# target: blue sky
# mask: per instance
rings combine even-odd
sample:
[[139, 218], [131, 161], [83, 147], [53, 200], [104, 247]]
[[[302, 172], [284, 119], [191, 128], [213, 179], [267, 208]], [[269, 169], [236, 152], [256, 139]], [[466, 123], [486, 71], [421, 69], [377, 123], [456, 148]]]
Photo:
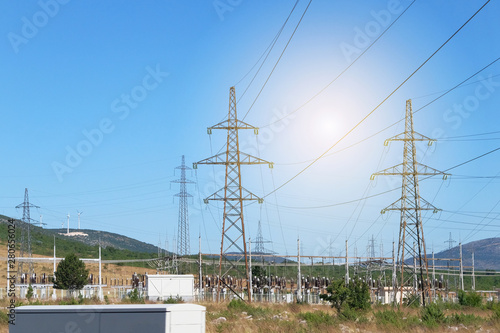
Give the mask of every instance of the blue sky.
[[[0, 214], [21, 217], [23, 211], [13, 208], [23, 201], [24, 188], [28, 187], [31, 201], [41, 208], [32, 210], [33, 219], [42, 215], [47, 228], [60, 228], [69, 212], [71, 229], [76, 226], [77, 210], [82, 211], [82, 227], [116, 232], [154, 244], [168, 240], [170, 249], [176, 236], [178, 211], [174, 170], [185, 154], [188, 165], [216, 153], [224, 145], [225, 133], [216, 130], [209, 138], [205, 129], [226, 117], [229, 88], [235, 84], [240, 117], [250, 108], [289, 39], [309, 1], [300, 1], [257, 77], [243, 94], [259, 65], [253, 67], [274, 38], [296, 1], [111, 1], [43, 0], [0, 3], [0, 34], [1, 148], [4, 159], [0, 166]], [[269, 80], [245, 120], [261, 129], [258, 141], [251, 132], [240, 134], [241, 149], [275, 163], [273, 171], [260, 166], [243, 168], [243, 186], [262, 196], [289, 180], [343, 136], [391, 92], [485, 3], [481, 1], [451, 1], [429, 2], [418, 0], [346, 73], [304, 107], [294, 112], [344, 70], [408, 5], [411, 1], [338, 2], [314, 0]], [[403, 131], [403, 122], [364, 140], [404, 117], [405, 101], [411, 97], [415, 111], [499, 57], [500, 51], [500, 4], [492, 1], [382, 106], [331, 151], [341, 151], [321, 159], [281, 189], [266, 197], [264, 205], [253, 204], [245, 208], [247, 234], [255, 239], [259, 219], [269, 247], [281, 254], [295, 254], [297, 235], [301, 237], [305, 254], [328, 254], [331, 242], [335, 256], [343, 252], [345, 238], [361, 256], [372, 234], [387, 256], [398, 235], [399, 217], [396, 213], [380, 217], [380, 210], [400, 197], [399, 190], [359, 202], [335, 205], [399, 187], [402, 180], [378, 178], [370, 183], [370, 174], [402, 162], [402, 144], [393, 142], [388, 150], [383, 140]], [[498, 147], [500, 134], [468, 136], [499, 131], [500, 62], [415, 114], [415, 131], [439, 140], [429, 150], [424, 142], [418, 152], [419, 161], [442, 171]], [[444, 211], [436, 214], [424, 214], [424, 232], [428, 250], [442, 251], [451, 231], [454, 240], [470, 241], [500, 235], [498, 181], [499, 152], [454, 169], [450, 180], [431, 179], [420, 182], [420, 195]], [[217, 252], [220, 245], [221, 205], [213, 203], [207, 207], [200, 200], [222, 186], [224, 168], [201, 166], [189, 177], [199, 183], [189, 188], [195, 199], [190, 203], [191, 250], [197, 252], [197, 236], [201, 233], [204, 252]], [[285, 120], [268, 126], [289, 113]]]

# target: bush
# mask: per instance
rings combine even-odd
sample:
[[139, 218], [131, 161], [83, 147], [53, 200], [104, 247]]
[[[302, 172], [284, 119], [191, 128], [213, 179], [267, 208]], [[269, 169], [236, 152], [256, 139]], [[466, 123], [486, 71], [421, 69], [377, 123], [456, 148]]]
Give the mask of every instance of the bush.
[[472, 314], [464, 314], [462, 313], [458, 314], [456, 313], [446, 317], [446, 321], [448, 324], [452, 324], [457, 325], [457, 324], [470, 325], [475, 325], [481, 323], [485, 321], [480, 317]]
[[182, 303], [185, 301], [182, 298], [182, 297], [177, 296], [174, 298], [170, 296], [170, 297], [162, 302], [165, 304], [173, 304]]
[[495, 303], [491, 302], [491, 310], [493, 310], [492, 320], [500, 320], [500, 303]]
[[230, 310], [238, 311], [243, 312], [247, 312], [247, 313], [252, 309], [251, 306], [242, 300], [238, 298], [239, 299], [235, 299], [231, 300], [227, 307]]
[[437, 326], [437, 324], [442, 323], [446, 320], [445, 316], [443, 312], [440, 307], [436, 304], [432, 303], [422, 309], [422, 313], [421, 317], [422, 321], [428, 325], [429, 326]]
[[134, 289], [134, 290], [129, 293], [128, 294], [129, 301], [132, 303], [136, 303], [143, 304], [145, 303], [144, 299], [141, 297], [137, 288]]
[[3, 311], [0, 311], [0, 324], [7, 324], [9, 320], [8, 314]]
[[335, 322], [335, 318], [330, 315], [329, 314], [322, 311], [317, 311], [313, 312], [307, 312], [299, 314], [299, 318], [306, 321], [309, 325], [315, 326], [326, 325], [333, 325]]
[[253, 306], [245, 302], [240, 299], [233, 299], [228, 305], [227, 307], [229, 312], [233, 313], [238, 312], [246, 312], [248, 316], [249, 315], [250, 315], [255, 318], [262, 317], [266, 317], [266, 316], [271, 314], [272, 310], [271, 309], [258, 306]]
[[465, 292], [459, 289], [458, 294], [458, 300], [460, 305], [465, 306], [476, 307], [480, 307], [482, 303], [482, 299], [481, 295], [473, 291], [469, 292]]
[[27, 291], [26, 296], [26, 297], [29, 303], [31, 300], [31, 299], [33, 296], [34, 295], [32, 286], [31, 285], [30, 283]]
[[384, 326], [393, 326], [397, 328], [402, 328], [406, 325], [404, 325], [403, 317], [403, 313], [399, 311], [389, 310], [383, 310], [385, 311], [380, 311], [374, 312], [374, 315], [377, 325]]
[[359, 312], [349, 307], [345, 307], [339, 314], [339, 319], [347, 321], [357, 321], [362, 318], [361, 317], [359, 314]]
[[333, 308], [334, 306], [340, 315], [343, 308], [349, 308], [355, 310], [365, 310], [370, 308], [370, 295], [368, 286], [363, 280], [351, 280], [346, 286], [344, 280], [338, 280], [333, 282], [327, 289], [328, 293], [327, 295], [320, 295], [320, 298], [331, 303]]

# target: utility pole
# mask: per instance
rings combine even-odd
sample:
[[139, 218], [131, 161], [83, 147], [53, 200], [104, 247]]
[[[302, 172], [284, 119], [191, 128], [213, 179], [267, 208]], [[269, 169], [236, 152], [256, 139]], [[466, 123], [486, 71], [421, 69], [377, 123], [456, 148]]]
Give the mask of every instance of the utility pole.
[[[196, 169], [198, 164], [215, 165], [224, 165], [226, 170], [225, 175], [225, 186], [205, 199], [204, 200], [205, 204], [210, 200], [224, 201], [224, 209], [222, 225], [221, 246], [219, 261], [219, 282], [217, 290], [217, 299], [220, 299], [220, 290], [225, 277], [231, 269], [237, 270], [240, 268], [226, 255], [232, 252], [236, 252], [241, 253], [241, 257], [236, 261], [239, 262], [242, 258], [245, 262], [245, 270], [244, 274], [247, 280], [249, 275], [243, 208], [243, 202], [255, 200], [262, 204], [263, 199], [250, 192], [242, 186], [241, 175], [241, 165], [245, 165], [268, 164], [271, 169], [273, 164], [257, 157], [252, 156], [241, 151], [239, 147], [239, 136], [238, 131], [245, 129], [253, 129], [255, 134], [258, 134], [258, 128], [248, 124], [238, 119], [236, 106], [235, 87], [230, 87], [228, 118], [225, 120], [207, 129], [208, 134], [212, 134], [212, 130], [217, 129], [227, 130], [227, 138], [226, 151], [193, 164], [193, 168]], [[229, 264], [229, 269], [222, 271], [223, 261]], [[239, 297], [238, 293], [229, 286], [225, 286]]]
[[396, 304], [397, 302], [397, 293], [396, 289], [397, 283], [397, 275], [396, 270], [397, 272], [396, 266], [395, 247], [395, 243], [393, 240], [392, 247], [392, 259], [393, 263], [392, 272], [392, 285], [393, 299], [393, 303]]
[[460, 288], [463, 292], [464, 288], [464, 284], [463, 269], [463, 264], [462, 247], [462, 243], [459, 243], [460, 257], [460, 270], [459, 274], [460, 284]]
[[201, 239], [201, 235], [199, 235], [199, 290], [200, 302], [202, 299], [203, 284], [202, 281], [202, 258]]
[[186, 170], [193, 170], [189, 167], [185, 165], [185, 157], [186, 156], [182, 155], [181, 165], [174, 169], [181, 171], [180, 179], [175, 180], [170, 182], [174, 183], [178, 183], [180, 186], [180, 192], [174, 195], [179, 198], [178, 230], [177, 251], [178, 255], [181, 256], [189, 255], [190, 253], [189, 217], [188, 216], [188, 198], [193, 196], [187, 192], [187, 184], [194, 184], [194, 182], [186, 178]]
[[54, 278], [53, 278], [55, 282], [56, 263], [56, 250], [55, 235], [54, 236], [54, 245], [53, 256], [54, 254], [53, 263], [53, 273]]
[[302, 292], [301, 288], [302, 284], [301, 275], [301, 266], [300, 247], [300, 238], [298, 238], [297, 241], [297, 259], [298, 267], [297, 286], [298, 286], [297, 293], [297, 301], [300, 302], [301, 302], [302, 298]]
[[435, 290], [435, 286], [436, 288], [435, 281], [435, 261], [434, 250], [432, 253], [432, 283], [431, 281], [432, 289], [432, 295], [434, 298], [436, 293]]
[[474, 252], [472, 252], [472, 290], [475, 291], [475, 267], [474, 256]]
[[102, 285], [102, 275], [101, 262], [102, 264], [101, 255], [101, 245], [99, 241], [99, 298], [102, 302], [103, 298]]
[[[414, 131], [411, 100], [406, 100], [405, 131], [385, 141], [385, 146], [391, 141], [400, 141], [404, 142], [403, 163], [371, 175], [372, 180], [379, 175], [396, 175], [402, 177], [402, 194], [400, 198], [382, 211], [382, 213], [389, 211], [400, 211], [400, 231], [398, 251], [398, 261], [401, 273], [400, 286], [401, 295], [400, 306], [402, 305], [405, 288], [411, 285], [411, 280], [413, 276], [413, 267], [404, 260], [416, 258], [420, 284], [420, 289], [409, 292], [421, 300], [423, 306], [426, 306], [426, 297], [430, 291], [428, 280], [428, 267], [421, 214], [422, 210], [440, 211], [430, 203], [420, 197], [419, 190], [418, 175], [424, 175], [429, 176], [442, 175], [444, 179], [449, 175], [417, 162], [416, 153], [416, 141], [428, 141], [429, 146], [435, 141]], [[416, 247], [412, 247], [415, 241]]]
[[348, 240], [345, 241], [346, 250], [346, 254], [345, 271], [346, 269], [345, 278], [345, 285], [348, 285], [349, 283], [349, 270], [348, 253]]
[[250, 302], [251, 302], [253, 298], [252, 292], [253, 294], [252, 277], [252, 257], [251, 242], [251, 238], [249, 238], [249, 270], [248, 289], [248, 293]]
[[[22, 223], [20, 227], [21, 231], [21, 235], [19, 243], [20, 245], [20, 257], [22, 258], [26, 257], [29, 258], [28, 265], [28, 284], [30, 279], [34, 272], [34, 267], [32, 259], [32, 251], [31, 228], [31, 224], [32, 220], [30, 216], [30, 208], [40, 208], [40, 207], [29, 203], [29, 199], [28, 190], [29, 189], [25, 188], [24, 202], [16, 206], [16, 208], [23, 208], [23, 214]], [[24, 274], [23, 267], [23, 261], [18, 259], [18, 281], [20, 281], [21, 275]]]

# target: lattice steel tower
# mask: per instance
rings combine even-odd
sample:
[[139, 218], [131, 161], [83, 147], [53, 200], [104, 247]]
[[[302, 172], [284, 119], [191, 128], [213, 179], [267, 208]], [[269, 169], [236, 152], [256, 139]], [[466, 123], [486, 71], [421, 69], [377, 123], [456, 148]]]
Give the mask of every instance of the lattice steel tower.
[[[390, 141], [404, 141], [403, 163], [373, 174], [371, 179], [378, 175], [397, 175], [402, 176], [402, 197], [381, 212], [392, 211], [400, 211], [400, 228], [397, 260], [399, 275], [400, 306], [405, 296], [408, 300], [420, 299], [421, 305], [426, 306], [426, 299], [429, 295], [430, 289], [428, 278], [428, 265], [422, 224], [421, 211], [426, 210], [439, 211], [432, 204], [420, 197], [419, 192], [418, 175], [432, 176], [440, 174], [445, 179], [449, 175], [417, 162], [416, 153], [416, 141], [428, 141], [429, 146], [435, 141], [414, 131], [411, 100], [406, 100], [405, 131], [385, 141], [384, 145], [388, 145]], [[394, 302], [396, 302], [396, 294], [394, 290]], [[418, 296], [413, 298], [409, 296]]]
[[259, 219], [258, 226], [257, 235], [255, 239], [255, 249], [252, 253], [256, 255], [261, 254], [273, 254], [274, 252], [266, 247], [264, 244], [267, 243], [271, 243], [271, 241], [265, 240], [263, 236], [261, 225], [261, 221]]
[[179, 183], [180, 187], [180, 192], [174, 195], [179, 198], [179, 208], [178, 225], [178, 229], [177, 252], [179, 256], [189, 255], [190, 253], [189, 219], [188, 214], [188, 198], [193, 196], [187, 192], [187, 184], [194, 183], [194, 182], [186, 178], [186, 170], [192, 170], [191, 168], [185, 165], [185, 157], [186, 156], [182, 155], [182, 164], [174, 169], [181, 171], [180, 179], [175, 180], [170, 182]]
[[[271, 169], [272, 163], [250, 155], [240, 151], [239, 144], [238, 131], [245, 129], [253, 129], [255, 134], [258, 134], [258, 128], [248, 124], [238, 119], [236, 106], [235, 87], [230, 88], [228, 119], [206, 129], [209, 135], [215, 129], [227, 130], [227, 138], [226, 151], [193, 164], [194, 169], [199, 164], [225, 165], [226, 169], [225, 178], [225, 186], [205, 199], [205, 204], [210, 200], [218, 200], [224, 202], [224, 211], [222, 225], [222, 233], [219, 264], [219, 271], [218, 298], [221, 286], [224, 282], [224, 278], [232, 268], [237, 270], [237, 263], [241, 260], [245, 261], [245, 275], [248, 281], [249, 274], [248, 267], [247, 252], [243, 208], [243, 201], [256, 200], [261, 204], [263, 200], [247, 190], [242, 186], [241, 177], [241, 165], [268, 164]], [[232, 252], [242, 253], [240, 257], [236, 257], [237, 260], [230, 260], [228, 255]], [[226, 270], [222, 271], [223, 261], [230, 267]], [[225, 284], [231, 291], [237, 294], [231, 287]], [[251, 297], [249, 292], [249, 301], [251, 301]]]
[[[29, 197], [27, 188], [25, 188], [24, 202], [16, 206], [16, 208], [23, 208], [23, 214], [21, 228], [20, 238], [19, 242], [20, 246], [20, 258], [28, 257], [26, 258], [32, 258], [31, 235], [31, 227], [30, 208], [40, 208], [37, 206], [29, 203]], [[34, 268], [33, 263], [30, 259], [28, 262], [28, 280], [34, 274]], [[18, 278], [19, 280], [24, 272], [23, 261], [18, 260]]]

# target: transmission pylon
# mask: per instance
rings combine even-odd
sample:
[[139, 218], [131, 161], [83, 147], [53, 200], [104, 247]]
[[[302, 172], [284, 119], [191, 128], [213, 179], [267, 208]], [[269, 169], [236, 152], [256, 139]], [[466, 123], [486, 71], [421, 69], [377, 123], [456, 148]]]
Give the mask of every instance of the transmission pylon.
[[254, 253], [257, 254], [263, 254], [265, 253], [264, 242], [265, 242], [262, 234], [261, 221], [259, 221], [258, 224], [258, 228], [257, 235], [255, 243], [255, 249]]
[[453, 246], [453, 243], [457, 243], [455, 242], [457, 241], [453, 240], [451, 232], [449, 234], [449, 239], [446, 241], [443, 242], [448, 243], [448, 249], [451, 250]]
[[[385, 141], [384, 145], [388, 145], [390, 141], [404, 141], [403, 163], [373, 174], [371, 179], [378, 175], [395, 175], [402, 176], [402, 197], [383, 210], [382, 214], [388, 211], [400, 211], [400, 228], [397, 260], [400, 276], [399, 286], [400, 296], [400, 307], [405, 297], [409, 302], [419, 299], [422, 305], [426, 306], [426, 299], [430, 294], [430, 288], [428, 278], [428, 267], [421, 214], [422, 210], [440, 211], [430, 203], [420, 197], [419, 192], [418, 175], [424, 175], [428, 176], [443, 175], [444, 180], [449, 175], [417, 162], [416, 153], [416, 141], [428, 141], [429, 147], [435, 141], [414, 131], [411, 100], [406, 100], [405, 131]], [[394, 292], [394, 302], [396, 302], [396, 292]], [[419, 281], [412, 281], [414, 279]]]
[[[25, 188], [24, 202], [16, 206], [16, 208], [23, 208], [23, 214], [21, 228], [21, 232], [19, 244], [20, 244], [20, 258], [32, 258], [31, 235], [31, 224], [32, 220], [30, 217], [30, 208], [38, 208], [40, 207], [29, 203], [29, 199], [28, 190], [29, 189]], [[28, 262], [28, 282], [34, 272], [34, 268], [33, 263], [30, 259]], [[19, 259], [18, 264], [18, 278], [19, 280], [24, 272], [23, 261]]]
[[267, 243], [271, 243], [271, 241], [265, 240], [263, 236], [261, 225], [261, 221], [259, 219], [257, 234], [255, 244], [255, 249], [252, 253], [256, 256], [261, 255], [260, 258], [261, 261], [264, 262], [264, 254], [274, 254], [275, 252], [271, 250], [266, 248], [264, 244]]
[[185, 157], [186, 156], [182, 155], [182, 164], [174, 169], [181, 171], [180, 179], [174, 180], [170, 182], [179, 183], [180, 187], [180, 192], [174, 195], [179, 198], [178, 232], [177, 249], [178, 256], [182, 256], [189, 255], [190, 253], [189, 219], [188, 214], [188, 198], [193, 196], [187, 192], [187, 184], [194, 183], [194, 182], [186, 178], [186, 170], [193, 170], [189, 167], [185, 165]]
[[[211, 200], [224, 201], [224, 211], [222, 225], [222, 232], [219, 262], [219, 281], [217, 294], [217, 298], [220, 299], [220, 290], [223, 285], [240, 297], [232, 287], [224, 283], [224, 278], [232, 269], [239, 270], [237, 265], [241, 259], [245, 261], [245, 275], [248, 282], [249, 275], [243, 209], [243, 201], [257, 200], [260, 204], [264, 200], [242, 187], [241, 176], [241, 165], [268, 164], [271, 169], [272, 163], [245, 153], [240, 151], [239, 146], [238, 130], [253, 129], [255, 134], [258, 135], [258, 128], [248, 124], [242, 121], [237, 118], [237, 112], [235, 92], [235, 87], [230, 88], [228, 119], [206, 129], [209, 135], [215, 129], [227, 130], [227, 138], [226, 151], [193, 164], [193, 166], [196, 170], [198, 164], [217, 165], [225, 165], [226, 170], [225, 175], [225, 186], [205, 199], [204, 202], [207, 203]], [[228, 254], [236, 252], [242, 256], [236, 256], [236, 260], [230, 260]], [[229, 268], [222, 270], [223, 266], [223, 260]], [[249, 293], [249, 300], [251, 303], [251, 293]]]

